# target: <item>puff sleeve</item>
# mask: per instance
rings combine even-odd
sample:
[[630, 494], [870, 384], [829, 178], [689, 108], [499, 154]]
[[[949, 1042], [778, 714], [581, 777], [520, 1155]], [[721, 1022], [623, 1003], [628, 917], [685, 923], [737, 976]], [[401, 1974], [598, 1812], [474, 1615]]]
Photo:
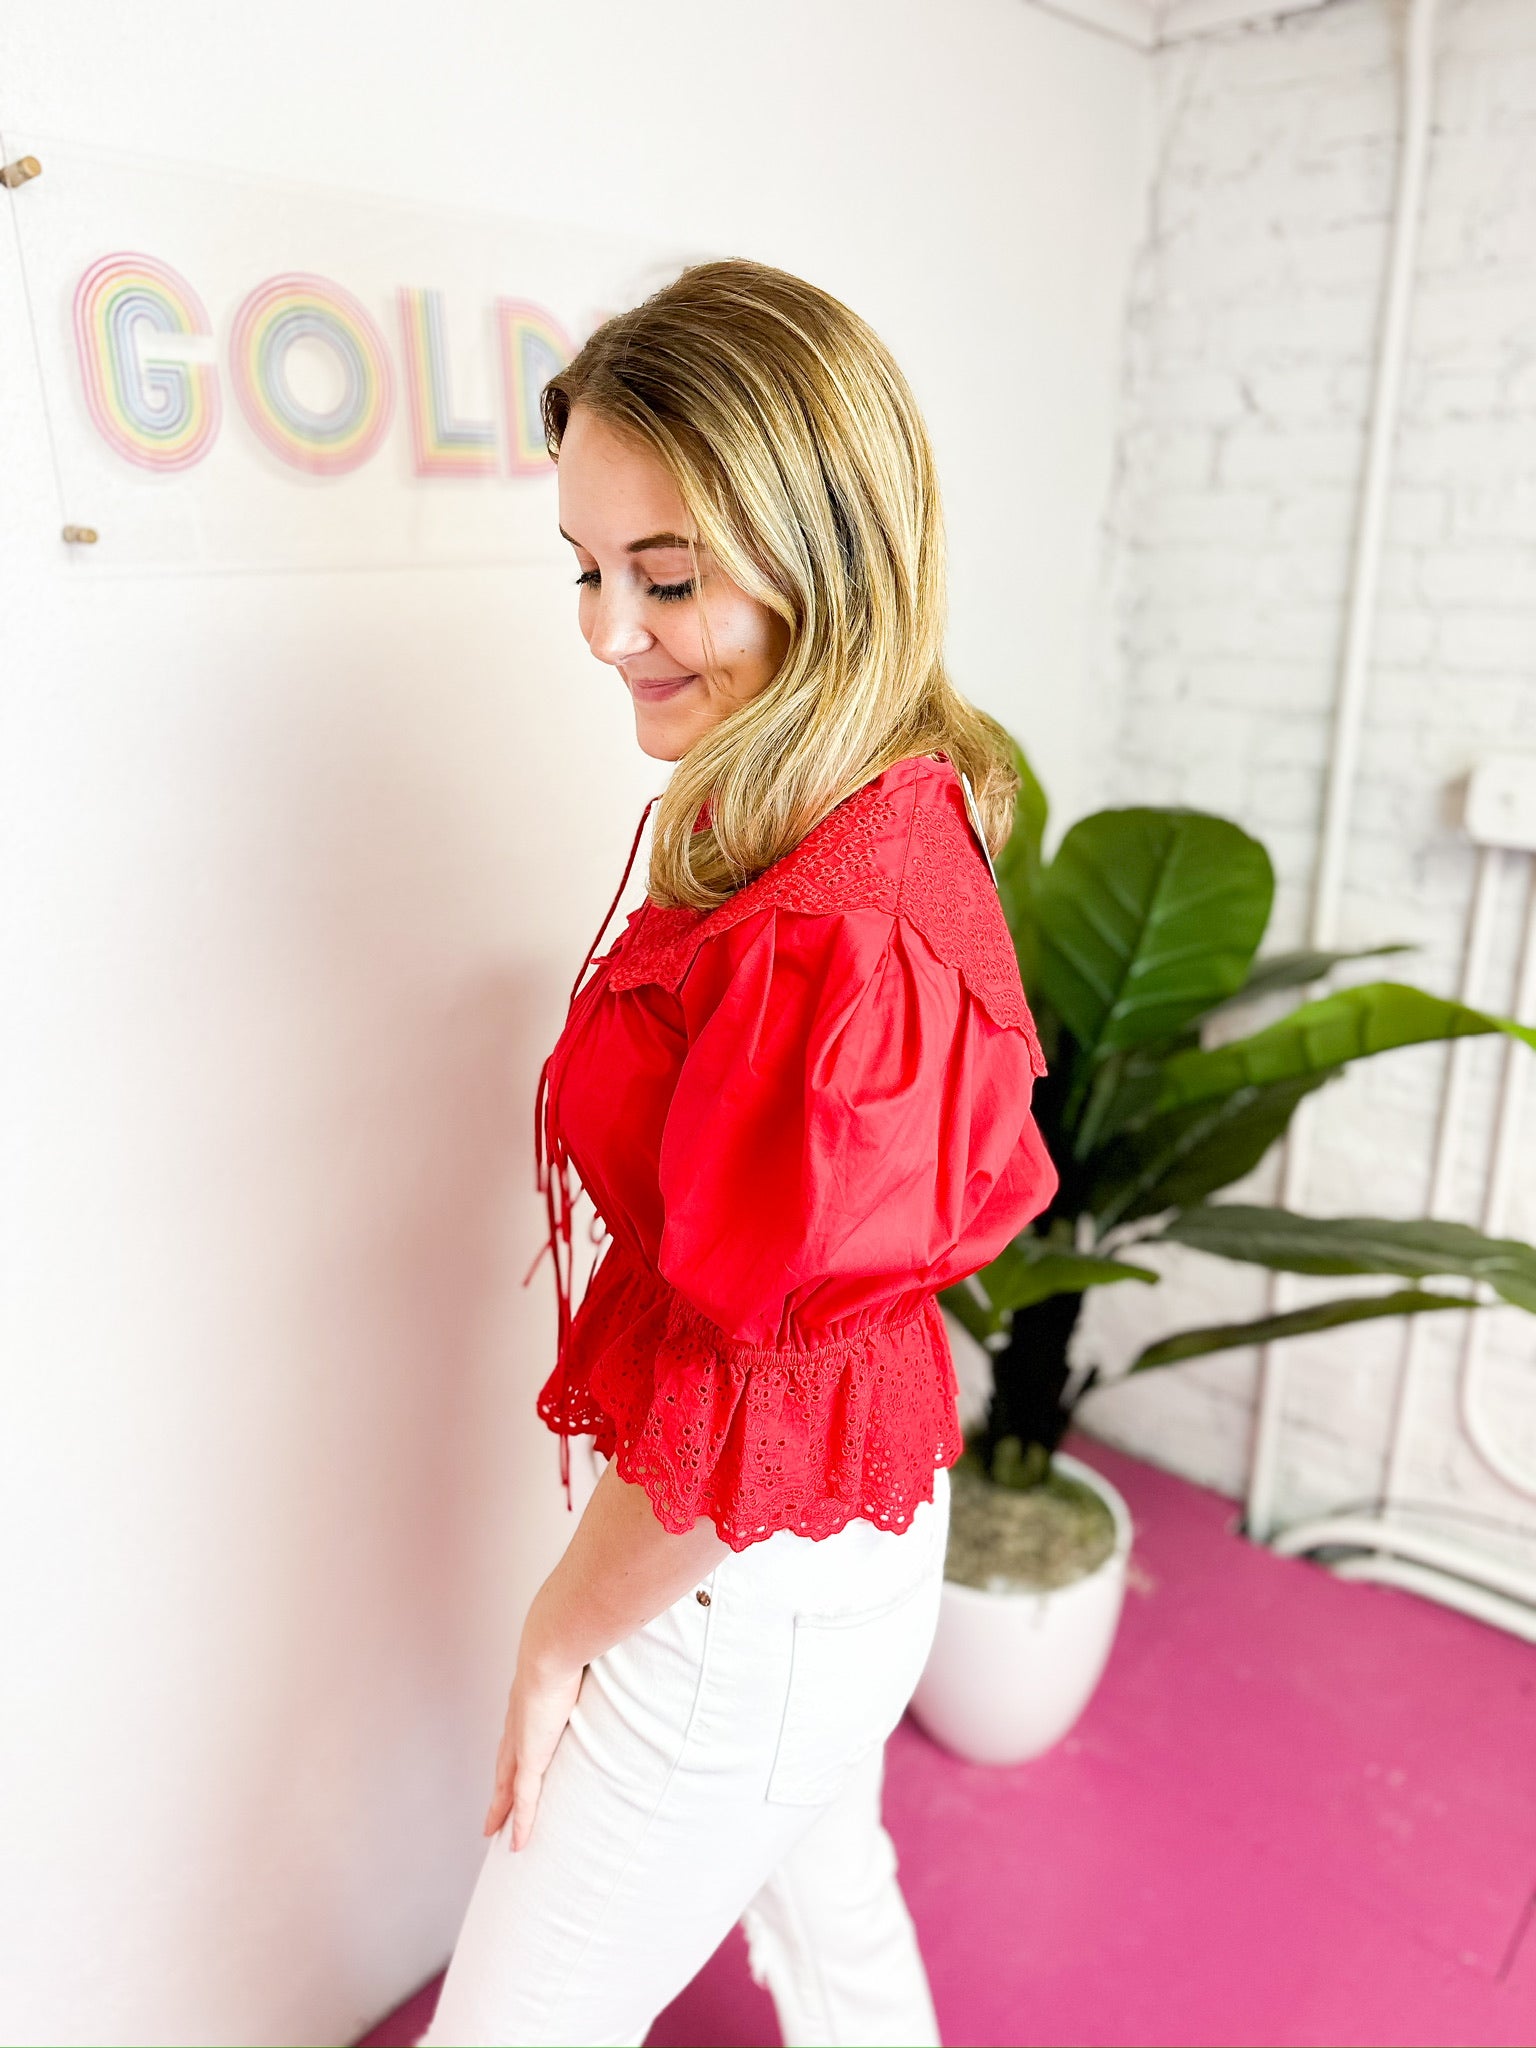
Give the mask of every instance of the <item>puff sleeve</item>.
[[989, 1261], [1048, 1202], [1056, 1180], [1031, 1118], [1032, 1058], [1024, 1033], [994, 1024], [955, 969], [941, 962], [905, 918], [877, 910], [842, 910], [821, 916], [767, 909], [700, 948], [680, 991], [688, 1044], [662, 1134], [659, 1174], [663, 1223], [655, 1262], [663, 1278], [733, 1340], [753, 1347], [811, 1347], [899, 1312]]
[[768, 906], [701, 943], [676, 988], [685, 1047], [659, 1136], [659, 1197], [632, 1244], [616, 1245], [596, 1277], [575, 1334], [598, 1447], [647, 1492], [663, 1526], [679, 1532], [706, 1514], [736, 1550], [784, 1528], [825, 1537], [855, 1517], [901, 1529], [932, 1491], [934, 1470], [961, 1455], [955, 1375], [935, 1291], [983, 1266], [1049, 1202], [1057, 1177], [1029, 1111], [1035, 1071], [1030, 1034], [998, 1021], [904, 916], [876, 908], [807, 913]]

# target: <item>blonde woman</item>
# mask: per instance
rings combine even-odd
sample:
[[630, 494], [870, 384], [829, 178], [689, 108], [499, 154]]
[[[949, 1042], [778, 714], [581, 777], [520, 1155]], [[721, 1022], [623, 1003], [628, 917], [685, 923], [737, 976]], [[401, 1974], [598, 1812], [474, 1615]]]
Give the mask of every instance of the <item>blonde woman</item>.
[[[739, 1918], [789, 2044], [936, 2044], [934, 2004], [880, 1811], [884, 1744], [916, 1685], [936, 1628], [958, 1428], [956, 1380], [935, 1293], [989, 1261], [1049, 1200], [1057, 1179], [1029, 1112], [1042, 1061], [989, 866], [1008, 833], [1017, 785], [1005, 732], [956, 693], [942, 666], [946, 579], [931, 443], [904, 377], [871, 329], [833, 296], [785, 272], [745, 260], [701, 264], [595, 332], [543, 395], [563, 533], [575, 552], [581, 632], [629, 693], [640, 749], [675, 766], [654, 818], [646, 900], [594, 967], [595, 938], [541, 1081], [536, 1119], [559, 1303], [557, 1360], [536, 1405], [560, 1443], [569, 1506], [569, 1437], [589, 1436], [602, 1472], [559, 1564], [536, 1595], [522, 1633], [485, 1831], [492, 1836], [427, 2043], [636, 2044]], [[609, 1237], [575, 1317], [570, 1314], [570, 1212], [578, 1175]]]

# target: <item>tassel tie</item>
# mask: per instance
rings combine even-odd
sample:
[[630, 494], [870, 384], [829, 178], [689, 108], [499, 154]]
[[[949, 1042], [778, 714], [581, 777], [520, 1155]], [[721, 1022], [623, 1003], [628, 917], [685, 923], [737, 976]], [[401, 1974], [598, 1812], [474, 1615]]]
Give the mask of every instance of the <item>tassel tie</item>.
[[[567, 1339], [572, 1319], [572, 1214], [579, 1189], [556, 1118], [554, 1094], [557, 1056], [570, 1031], [583, 981], [629, 880], [648, 817], [658, 798], [652, 797], [643, 809], [619, 885], [573, 983], [565, 1027], [558, 1042], [541, 1067], [536, 1095], [534, 1117], [536, 1188], [545, 1196], [548, 1235], [523, 1282], [527, 1286], [547, 1250], [552, 1257], [557, 1303], [557, 1363], [561, 1366], [560, 1415], [565, 1420], [567, 1391], [566, 1364]], [[574, 1510], [570, 1478], [569, 1435], [560, 1429], [560, 1470], [569, 1512]]]

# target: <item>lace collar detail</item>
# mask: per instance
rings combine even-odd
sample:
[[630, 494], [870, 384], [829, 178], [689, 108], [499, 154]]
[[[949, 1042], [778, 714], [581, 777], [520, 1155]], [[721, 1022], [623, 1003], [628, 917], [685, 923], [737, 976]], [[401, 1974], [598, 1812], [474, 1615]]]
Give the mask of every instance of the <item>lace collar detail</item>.
[[995, 1023], [1025, 1031], [1036, 1075], [1046, 1070], [1021, 983], [1013, 944], [985, 856], [971, 825], [959, 776], [948, 759], [920, 756], [896, 763], [839, 804], [786, 855], [710, 911], [644, 902], [612, 949], [608, 986], [619, 991], [650, 983], [675, 990], [701, 944], [768, 908], [817, 914], [846, 909], [872, 909], [908, 919], [944, 963], [956, 970]]

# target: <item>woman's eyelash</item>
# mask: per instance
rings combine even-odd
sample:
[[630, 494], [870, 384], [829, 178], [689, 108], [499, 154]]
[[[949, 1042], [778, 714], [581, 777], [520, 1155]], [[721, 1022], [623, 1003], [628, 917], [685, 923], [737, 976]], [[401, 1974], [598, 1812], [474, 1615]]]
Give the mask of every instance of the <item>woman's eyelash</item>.
[[[682, 600], [692, 594], [694, 586], [690, 579], [681, 583], [666, 585], [653, 583], [648, 586], [647, 595], [663, 602]], [[600, 579], [597, 571], [581, 573], [575, 580], [578, 587], [590, 585], [595, 586]]]

